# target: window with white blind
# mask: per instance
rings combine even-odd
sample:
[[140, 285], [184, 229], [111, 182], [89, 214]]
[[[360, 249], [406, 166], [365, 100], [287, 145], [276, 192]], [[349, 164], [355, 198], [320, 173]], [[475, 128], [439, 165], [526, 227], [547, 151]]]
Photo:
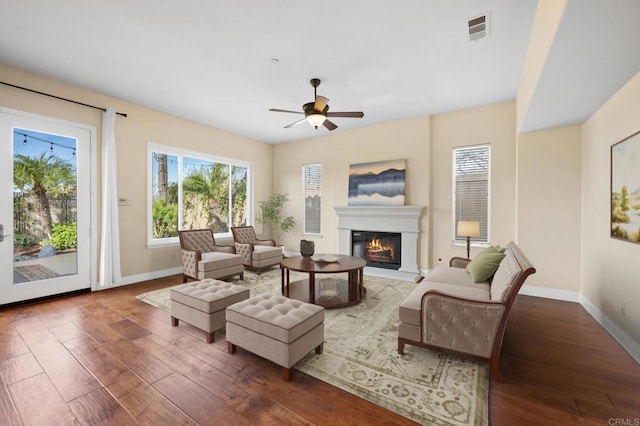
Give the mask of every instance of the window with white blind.
[[312, 234], [321, 234], [321, 200], [322, 178], [322, 164], [308, 164], [303, 166], [303, 170], [304, 212], [304, 226], [303, 233]]
[[458, 148], [453, 149], [453, 228], [454, 242], [466, 243], [466, 237], [457, 234], [457, 221], [478, 221], [480, 225], [480, 236], [470, 238], [472, 242], [489, 243], [489, 210], [491, 151], [490, 145], [478, 145]]

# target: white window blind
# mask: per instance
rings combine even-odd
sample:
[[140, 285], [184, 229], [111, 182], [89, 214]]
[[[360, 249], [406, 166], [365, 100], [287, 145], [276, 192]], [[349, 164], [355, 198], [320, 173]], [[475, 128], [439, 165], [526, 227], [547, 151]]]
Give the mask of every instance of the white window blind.
[[303, 166], [304, 190], [304, 233], [308, 233], [317, 234], [321, 233], [321, 200], [322, 178], [322, 164], [309, 164]]
[[467, 237], [457, 235], [457, 223], [461, 220], [478, 221], [480, 225], [480, 236], [472, 237], [470, 241], [479, 242], [489, 242], [489, 200], [490, 178], [490, 159], [491, 153], [489, 145], [467, 147], [455, 148], [453, 153], [453, 233], [455, 242], [465, 242]]

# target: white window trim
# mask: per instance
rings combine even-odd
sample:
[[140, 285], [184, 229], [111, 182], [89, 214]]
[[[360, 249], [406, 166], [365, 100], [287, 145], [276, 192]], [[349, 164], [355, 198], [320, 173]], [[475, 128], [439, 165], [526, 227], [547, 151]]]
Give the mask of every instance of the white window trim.
[[[305, 171], [305, 167], [315, 165], [320, 165], [322, 171], [324, 169], [323, 164], [318, 162], [313, 163], [307, 163], [302, 165], [302, 199], [303, 203], [302, 212], [302, 236], [318, 238], [323, 238], [322, 229], [322, 219], [320, 222], [320, 232], [316, 233], [306, 231], [306, 192]], [[322, 202], [322, 187], [323, 179], [321, 174], [320, 184], [321, 198]], [[322, 208], [320, 214], [322, 217]]]
[[[146, 172], [147, 176], [147, 204], [146, 225], [147, 247], [149, 249], [175, 246], [179, 245], [179, 237], [174, 237], [159, 239], [152, 238], [152, 200], [153, 196], [152, 191], [153, 186], [152, 165], [152, 156], [153, 152], [157, 152], [178, 157], [178, 181], [182, 182], [182, 158], [187, 157], [221, 163], [227, 163], [233, 166], [244, 167], [248, 169], [247, 182], [247, 225], [253, 225], [253, 163], [241, 160], [223, 157], [196, 151], [151, 142], [147, 142], [147, 168]], [[181, 229], [182, 219], [182, 186], [178, 184], [178, 229]], [[216, 234], [216, 238], [223, 239], [231, 238], [231, 232]]]
[[452, 237], [451, 245], [455, 247], [466, 247], [466, 240], [456, 240], [455, 236], [457, 232], [456, 213], [456, 173], [454, 165], [455, 165], [455, 151], [459, 149], [470, 149], [484, 147], [488, 147], [489, 151], [488, 168], [487, 205], [487, 241], [471, 241], [470, 247], [474, 247], [483, 248], [491, 245], [491, 215], [492, 193], [491, 189], [492, 185], [492, 145], [487, 143], [488, 144], [481, 144], [457, 146], [452, 149], [452, 169], [451, 173], [452, 179], [451, 189], [452, 193], [452, 208], [451, 233]]

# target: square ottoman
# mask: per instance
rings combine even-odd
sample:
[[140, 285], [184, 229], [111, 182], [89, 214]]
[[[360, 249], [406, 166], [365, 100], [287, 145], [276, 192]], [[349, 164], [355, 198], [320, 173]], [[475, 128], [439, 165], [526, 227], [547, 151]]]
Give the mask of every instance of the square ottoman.
[[249, 298], [250, 292], [248, 288], [215, 279], [204, 279], [204, 280], [183, 284], [170, 290], [171, 316], [172, 325], [177, 327], [179, 319], [206, 332], [206, 340], [209, 344], [214, 341], [214, 331], [225, 327], [225, 310], [228, 306]]
[[283, 367], [283, 378], [288, 382], [291, 378], [291, 368], [313, 349], [318, 354], [322, 353], [324, 337], [324, 308], [320, 306], [274, 294], [261, 294], [227, 307], [226, 312], [226, 337], [229, 353], [234, 354], [238, 346], [269, 360]]

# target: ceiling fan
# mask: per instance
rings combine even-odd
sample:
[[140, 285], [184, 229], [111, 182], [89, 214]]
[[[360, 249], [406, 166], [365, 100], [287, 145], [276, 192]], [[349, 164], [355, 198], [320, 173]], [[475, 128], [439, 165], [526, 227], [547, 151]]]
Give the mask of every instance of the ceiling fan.
[[317, 95], [317, 87], [321, 84], [321, 79], [313, 78], [310, 83], [314, 89], [315, 101], [306, 103], [302, 107], [303, 112], [271, 108], [269, 111], [290, 113], [299, 114], [304, 114], [305, 117], [284, 127], [285, 128], [290, 128], [306, 121], [313, 127], [318, 128], [321, 124], [330, 131], [335, 130], [338, 126], [328, 119], [328, 117], [337, 117], [360, 118], [364, 116], [364, 112], [329, 112], [328, 98]]

